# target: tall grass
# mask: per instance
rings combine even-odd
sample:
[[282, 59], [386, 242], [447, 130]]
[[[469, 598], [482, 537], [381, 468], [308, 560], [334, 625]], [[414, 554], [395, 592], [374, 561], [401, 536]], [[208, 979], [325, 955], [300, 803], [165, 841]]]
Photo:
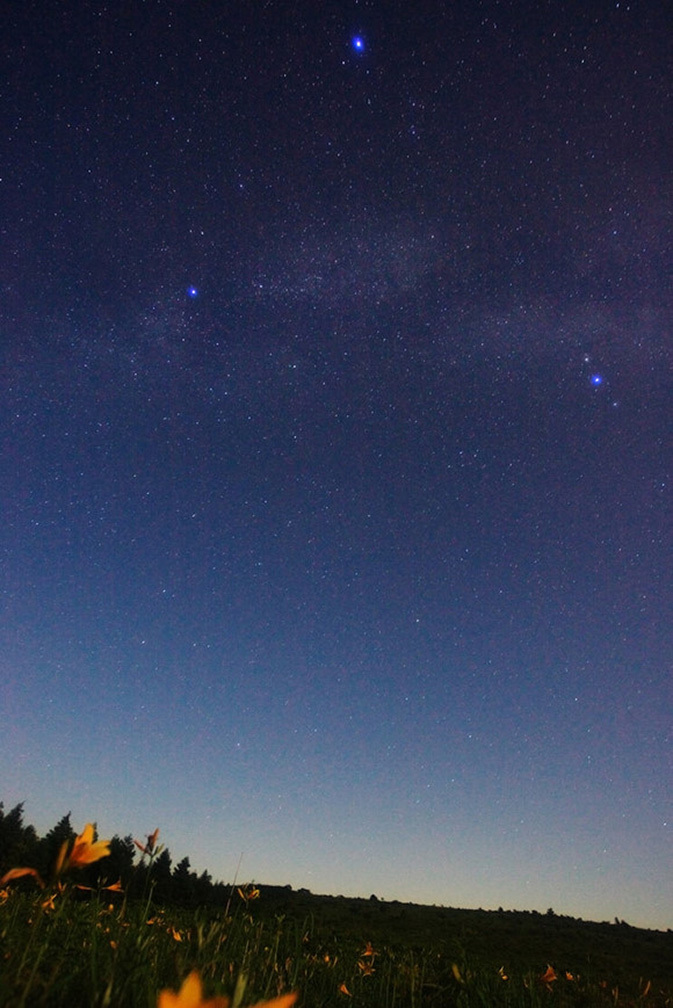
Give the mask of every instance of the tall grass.
[[120, 895], [110, 900], [105, 894], [81, 893], [73, 888], [63, 889], [54, 897], [16, 889], [4, 890], [0, 916], [0, 1004], [4, 1006], [69, 1006], [156, 1008], [161, 989], [178, 989], [191, 970], [198, 970], [208, 996], [229, 996], [235, 1005], [251, 1005], [294, 989], [300, 992], [299, 1004], [307, 1008], [355, 1005], [376, 1008], [410, 1008], [456, 1006], [506, 1006], [532, 1008], [539, 1006], [673, 1006], [672, 994], [648, 988], [646, 980], [635, 979], [628, 989], [618, 990], [608, 979], [560, 974], [544, 965], [538, 970], [517, 975], [472, 963], [456, 948], [421, 950], [402, 946], [378, 947], [334, 935], [326, 941], [313, 921], [298, 922], [278, 916], [258, 919], [252, 906], [242, 903], [227, 914], [210, 911], [156, 910], [149, 901], [129, 903]]

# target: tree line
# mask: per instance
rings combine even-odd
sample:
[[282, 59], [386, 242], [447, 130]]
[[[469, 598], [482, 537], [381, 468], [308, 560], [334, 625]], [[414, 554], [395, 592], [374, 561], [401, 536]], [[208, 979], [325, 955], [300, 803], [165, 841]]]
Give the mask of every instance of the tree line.
[[[139, 842], [130, 835], [122, 837], [114, 835], [109, 842], [110, 855], [81, 870], [76, 877], [82, 892], [101, 889], [119, 882], [124, 893], [130, 898], [145, 896], [151, 892], [154, 899], [160, 903], [188, 906], [206, 905], [225, 906], [231, 899], [233, 886], [214, 880], [206, 870], [199, 874], [192, 870], [189, 857], [185, 857], [174, 865], [168, 848], [161, 845]], [[0, 878], [13, 867], [35, 867], [42, 879], [49, 880], [63, 842], [75, 840], [76, 833], [71, 824], [71, 812], [67, 814], [43, 836], [39, 837], [33, 825], [24, 823], [23, 801], [7, 811], [0, 801]]]

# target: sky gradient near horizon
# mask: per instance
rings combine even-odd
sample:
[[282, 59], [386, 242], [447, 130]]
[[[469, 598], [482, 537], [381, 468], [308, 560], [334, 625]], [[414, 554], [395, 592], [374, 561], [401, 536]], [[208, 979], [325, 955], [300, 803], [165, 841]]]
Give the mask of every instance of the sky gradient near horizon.
[[173, 855], [230, 882], [242, 854], [240, 877], [327, 892], [468, 907], [531, 909], [672, 928], [673, 380], [673, 115], [670, 24], [660, 4], [456, 2], [147, 3], [128, 6], [27, 1], [10, 12], [0, 46], [10, 93], [3, 112], [0, 247], [2, 372], [0, 705], [0, 799], [45, 831], [70, 809], [75, 828], [95, 819], [102, 834], [145, 835], [157, 827]]

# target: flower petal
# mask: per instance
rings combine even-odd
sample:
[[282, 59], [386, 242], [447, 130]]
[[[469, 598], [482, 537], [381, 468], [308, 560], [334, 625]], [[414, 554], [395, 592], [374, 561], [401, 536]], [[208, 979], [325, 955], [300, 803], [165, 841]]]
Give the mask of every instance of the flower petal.
[[252, 1008], [289, 1008], [296, 1002], [298, 995], [296, 991], [292, 993], [286, 994], [273, 999], [270, 1001], [260, 1002]]
[[0, 885], [3, 885], [8, 882], [21, 877], [30, 876], [34, 877], [41, 888], [44, 888], [44, 883], [36, 869], [27, 867], [11, 869], [0, 878]]

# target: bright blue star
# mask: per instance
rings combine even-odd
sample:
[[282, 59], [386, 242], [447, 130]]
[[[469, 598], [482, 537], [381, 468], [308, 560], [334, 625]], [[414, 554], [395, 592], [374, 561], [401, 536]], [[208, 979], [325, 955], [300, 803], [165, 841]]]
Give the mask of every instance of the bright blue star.
[[188, 297], [194, 299], [198, 297], [198, 290], [195, 286], [191, 286], [187, 288], [187, 293]]
[[356, 52], [360, 53], [364, 52], [365, 48], [365, 42], [363, 36], [354, 36], [351, 41], [352, 47]]
[[600, 386], [603, 382], [603, 377], [600, 373], [595, 373], [591, 375], [590, 380], [592, 386], [596, 387]]

